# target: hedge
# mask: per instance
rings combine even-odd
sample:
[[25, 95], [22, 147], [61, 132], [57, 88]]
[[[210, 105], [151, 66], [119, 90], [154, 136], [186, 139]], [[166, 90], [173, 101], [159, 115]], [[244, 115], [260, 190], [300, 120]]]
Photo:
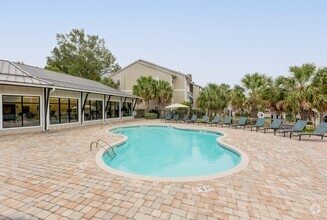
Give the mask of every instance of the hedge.
[[158, 115], [155, 113], [146, 113], [145, 116], [146, 119], [154, 119], [158, 118]]

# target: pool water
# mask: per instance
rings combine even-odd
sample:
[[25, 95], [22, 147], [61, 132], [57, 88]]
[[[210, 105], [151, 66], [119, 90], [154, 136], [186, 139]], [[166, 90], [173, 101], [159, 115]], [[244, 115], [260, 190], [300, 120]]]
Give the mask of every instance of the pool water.
[[128, 137], [127, 142], [115, 148], [117, 156], [112, 159], [106, 154], [103, 155], [104, 162], [109, 166], [115, 169], [125, 172], [141, 175], [159, 177], [176, 177], [199, 176], [213, 174], [228, 170], [239, 164], [241, 158], [238, 154], [219, 145], [216, 140], [221, 135], [216, 133], [200, 131], [184, 130], [171, 127], [153, 126], [141, 126], [137, 127], [126, 127], [119, 130], [120, 133]]

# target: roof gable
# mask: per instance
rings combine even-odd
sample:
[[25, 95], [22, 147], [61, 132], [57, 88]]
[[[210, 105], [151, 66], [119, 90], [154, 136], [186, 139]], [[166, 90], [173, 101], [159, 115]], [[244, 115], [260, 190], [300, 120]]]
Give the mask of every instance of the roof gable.
[[158, 69], [164, 72], [173, 76], [177, 74], [184, 76], [187, 78], [191, 79], [191, 77], [189, 75], [185, 74], [182, 73], [165, 67], [152, 63], [151, 62], [140, 59], [130, 64], [113, 74], [110, 76], [113, 76], [119, 73], [133, 65], [138, 64], [139, 64], [156, 69]]
[[9, 61], [4, 60], [0, 60], [0, 82], [4, 82], [7, 84], [18, 85], [23, 84], [27, 84], [35, 86], [40, 86], [44, 87], [51, 86], [53, 85], [49, 82], [45, 80], [40, 79], [34, 76], [23, 70], [15, 64]]

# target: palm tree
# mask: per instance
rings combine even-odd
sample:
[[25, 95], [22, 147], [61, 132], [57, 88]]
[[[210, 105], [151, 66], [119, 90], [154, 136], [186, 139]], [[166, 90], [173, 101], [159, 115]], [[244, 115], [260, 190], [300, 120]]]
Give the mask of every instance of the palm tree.
[[291, 109], [286, 105], [285, 100], [287, 93], [288, 90], [284, 87], [284, 82], [286, 82], [288, 77], [280, 76], [276, 78], [273, 84], [273, 85], [269, 91], [269, 97], [270, 97], [269, 101], [268, 108], [273, 111], [280, 112], [291, 111]]
[[155, 86], [156, 82], [151, 76], [145, 77], [146, 76], [142, 76], [138, 79], [137, 80], [137, 84], [133, 86], [133, 94], [138, 96], [142, 97], [141, 102], [144, 101], [146, 106], [146, 111], [150, 110], [149, 109], [149, 104], [150, 100], [154, 100], [156, 96], [156, 92], [155, 94], [156, 89]]
[[173, 96], [173, 90], [171, 86], [168, 82], [163, 80], [160, 80], [155, 82], [155, 99], [157, 102], [159, 106], [159, 110], [161, 110], [161, 104], [164, 103], [170, 103]]
[[213, 83], [209, 83], [206, 87], [203, 88], [199, 94], [197, 101], [199, 108], [208, 111], [213, 110], [215, 111], [222, 110], [227, 107], [228, 103], [229, 93], [229, 85], [225, 84], [218, 85]]
[[242, 87], [238, 85], [235, 85], [233, 89], [231, 90], [230, 95], [230, 104], [233, 110], [238, 111], [242, 111], [243, 109], [246, 98], [245, 95], [245, 89]]
[[[313, 80], [316, 74], [316, 67], [313, 63], [309, 63], [299, 66], [291, 66], [289, 69], [291, 76], [289, 77], [281, 77], [280, 80], [279, 86], [285, 89], [286, 94], [284, 102], [287, 108], [295, 114], [300, 112], [301, 119], [306, 119], [313, 114], [313, 108], [320, 108], [324, 105], [325, 101], [324, 97], [318, 87], [313, 85]], [[316, 79], [317, 84], [318, 83], [319, 79]]]
[[318, 69], [318, 70], [314, 77], [312, 81], [312, 84], [313, 88], [317, 88], [317, 92], [314, 97], [310, 98], [313, 100], [312, 103], [315, 108], [319, 111], [320, 120], [322, 123], [323, 119], [323, 114], [326, 110], [327, 112], [327, 67], [323, 67], [325, 68]]
[[272, 79], [264, 74], [260, 74], [256, 72], [257, 73], [250, 74], [246, 74], [241, 81], [247, 95], [245, 106], [249, 112], [251, 112], [253, 117], [256, 117], [258, 111], [264, 111], [268, 105], [269, 95], [270, 90], [272, 86]]

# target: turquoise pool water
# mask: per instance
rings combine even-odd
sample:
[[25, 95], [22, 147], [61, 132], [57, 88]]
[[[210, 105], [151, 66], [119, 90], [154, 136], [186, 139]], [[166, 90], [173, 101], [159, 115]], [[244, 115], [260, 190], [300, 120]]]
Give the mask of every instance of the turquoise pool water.
[[111, 160], [106, 153], [103, 155], [103, 159], [106, 164], [111, 167], [118, 170], [130, 173], [148, 176], [163, 177], [176, 177], [199, 176], [222, 172], [231, 169], [240, 163], [240, 156], [236, 153], [221, 146], [217, 143], [216, 138], [222, 135], [216, 133], [210, 132], [182, 130], [171, 127], [147, 126], [141, 126], [137, 127], [128, 127], [122, 128], [119, 132], [128, 137], [127, 142], [115, 148], [117, 156]]

